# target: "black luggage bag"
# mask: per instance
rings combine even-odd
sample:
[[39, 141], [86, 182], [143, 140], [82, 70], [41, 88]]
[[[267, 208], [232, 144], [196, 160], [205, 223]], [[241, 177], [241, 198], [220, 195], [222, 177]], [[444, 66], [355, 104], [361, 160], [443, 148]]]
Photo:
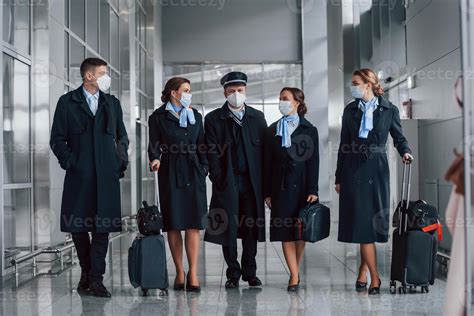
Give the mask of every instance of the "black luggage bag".
[[436, 258], [438, 247], [438, 238], [441, 238], [441, 228], [436, 208], [427, 204], [423, 201], [410, 202], [411, 170], [411, 164], [407, 166], [405, 163], [403, 173], [401, 199], [394, 216], [393, 246], [392, 253], [390, 284], [390, 292], [394, 295], [397, 291], [397, 281], [402, 284], [398, 289], [398, 293], [407, 293], [407, 287], [410, 292], [416, 292], [416, 287], [421, 286], [421, 292], [429, 293], [429, 285], [433, 285], [435, 280], [436, 264]]
[[300, 210], [298, 220], [297, 218], [297, 223], [296, 240], [302, 240], [313, 243], [319, 241], [328, 237], [330, 233], [330, 209], [326, 206], [318, 202], [316, 203], [309, 203], [304, 207]]
[[[157, 226], [148, 226], [147, 232], [147, 236], [138, 235], [133, 242], [128, 253], [128, 271], [131, 284], [135, 287], [141, 287], [143, 295], [147, 295], [149, 289], [159, 289], [163, 291], [162, 294], [166, 294], [169, 285], [166, 258], [166, 248], [164, 238], [160, 231], [155, 229]], [[161, 215], [159, 211], [159, 195], [157, 173], [155, 171], [155, 202], [156, 206], [152, 206], [154, 216], [161, 221]], [[145, 201], [143, 205], [147, 205]]]
[[147, 295], [149, 289], [159, 289], [166, 292], [169, 285], [168, 282], [168, 275], [166, 263], [166, 250], [163, 235], [160, 234], [142, 237], [138, 237], [133, 241], [132, 245], [129, 249], [128, 258], [128, 269], [130, 281], [135, 288], [140, 286], [143, 292], [143, 295]]

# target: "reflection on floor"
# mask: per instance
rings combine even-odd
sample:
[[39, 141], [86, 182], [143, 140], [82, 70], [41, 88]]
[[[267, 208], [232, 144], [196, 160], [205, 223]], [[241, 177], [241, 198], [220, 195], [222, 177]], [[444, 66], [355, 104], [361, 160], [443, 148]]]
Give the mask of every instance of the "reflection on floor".
[[[441, 313], [446, 282], [438, 280], [428, 294], [391, 295], [389, 291], [390, 245], [378, 245], [380, 266], [382, 275], [382, 292], [380, 296], [370, 297], [365, 293], [361, 294], [354, 291], [354, 286], [357, 268], [357, 247], [337, 242], [335, 231], [330, 238], [316, 244], [308, 244], [301, 272], [302, 287], [297, 295], [285, 292], [289, 276], [284, 260], [280, 243], [260, 243], [258, 251], [258, 275], [264, 283], [263, 289], [251, 289], [242, 281], [239, 289], [225, 291], [225, 268], [220, 246], [204, 243], [201, 249], [200, 278], [203, 289], [200, 294], [177, 292], [170, 290], [168, 296], [161, 296], [154, 291], [150, 297], [143, 297], [129, 284], [127, 268], [127, 251], [134, 235], [130, 234], [111, 242], [107, 264], [107, 272], [104, 283], [112, 291], [113, 296], [110, 300], [78, 295], [75, 289], [80, 276], [80, 269], [78, 265], [56, 277], [39, 277], [25, 283], [16, 288], [12, 280], [2, 281], [0, 315], [164, 315], [240, 315], [364, 315], [369, 313], [373, 315], [436, 315]], [[174, 279], [174, 266], [170, 258], [168, 264], [171, 285]]]

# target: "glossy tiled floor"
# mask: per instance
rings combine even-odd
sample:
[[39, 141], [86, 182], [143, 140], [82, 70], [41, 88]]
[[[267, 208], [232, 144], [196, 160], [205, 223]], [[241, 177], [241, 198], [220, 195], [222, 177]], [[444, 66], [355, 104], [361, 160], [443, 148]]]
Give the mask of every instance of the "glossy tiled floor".
[[[32, 279], [27, 270], [22, 272], [18, 287], [13, 279], [4, 280], [1, 290], [1, 306], [0, 311], [2, 315], [166, 315], [266, 315], [413, 315], [436, 315], [441, 313], [445, 286], [445, 282], [438, 279], [428, 294], [390, 295], [388, 288], [390, 257], [389, 245], [378, 245], [379, 253], [379, 263], [382, 275], [382, 295], [370, 298], [367, 293], [359, 294], [353, 291], [357, 268], [357, 247], [336, 242], [336, 232], [328, 239], [316, 244], [308, 244], [302, 268], [302, 288], [298, 294], [287, 294], [286, 289], [288, 274], [281, 249], [280, 243], [263, 243], [258, 246], [258, 275], [264, 283], [263, 289], [251, 289], [242, 281], [240, 289], [226, 291], [223, 285], [225, 281], [225, 267], [219, 246], [206, 243], [201, 248], [200, 278], [203, 289], [201, 294], [192, 294], [170, 291], [168, 296], [161, 296], [155, 292], [150, 297], [143, 297], [129, 283], [127, 271], [127, 250], [133, 237], [131, 233], [123, 237], [112, 241], [107, 261], [108, 265], [104, 283], [113, 293], [111, 300], [78, 295], [75, 290], [80, 274], [80, 269], [77, 264], [70, 269], [54, 277], [48, 276], [38, 276]], [[171, 259], [167, 259], [171, 284], [174, 278], [174, 268]]]

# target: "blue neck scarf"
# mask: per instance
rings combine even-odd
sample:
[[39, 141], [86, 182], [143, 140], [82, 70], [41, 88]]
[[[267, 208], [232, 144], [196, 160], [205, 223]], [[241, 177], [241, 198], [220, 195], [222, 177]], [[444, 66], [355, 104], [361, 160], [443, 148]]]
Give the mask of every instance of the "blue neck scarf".
[[176, 106], [170, 102], [168, 103], [171, 105], [171, 109], [176, 113], [179, 114], [179, 126], [185, 128], [187, 127], [188, 120], [191, 125], [194, 125], [196, 121], [195, 120], [194, 112], [193, 111], [189, 106], [185, 107], [185, 106], [180, 107]]
[[362, 110], [363, 114], [361, 121], [359, 132], [359, 138], [368, 138], [369, 131], [370, 132], [373, 128], [373, 114], [378, 105], [378, 97], [373, 98], [367, 102], [361, 99], [359, 103], [359, 108]]
[[290, 129], [288, 125], [291, 121], [294, 125], [297, 125], [300, 119], [298, 114], [294, 114], [294, 115], [283, 116], [278, 122], [277, 124], [276, 135], [282, 137], [282, 147], [288, 148], [291, 147], [291, 133]]

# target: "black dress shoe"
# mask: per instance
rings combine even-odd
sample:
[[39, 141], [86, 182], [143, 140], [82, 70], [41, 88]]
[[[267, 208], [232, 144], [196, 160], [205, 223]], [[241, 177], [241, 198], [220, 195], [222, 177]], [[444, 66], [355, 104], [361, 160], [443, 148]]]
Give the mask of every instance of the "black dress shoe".
[[262, 286], [262, 282], [261, 281], [258, 277], [254, 276], [256, 277], [252, 277], [245, 281], [247, 281], [249, 285], [250, 286], [254, 287], [261, 286]]
[[102, 297], [108, 298], [111, 297], [111, 294], [106, 288], [101, 281], [92, 281], [90, 284], [90, 291], [93, 296]]
[[228, 289], [238, 288], [239, 286], [239, 280], [237, 279], [228, 279], [225, 284], [225, 288]]
[[77, 291], [80, 293], [83, 292], [87, 292], [89, 289], [89, 278], [87, 273], [83, 272], [81, 275], [81, 277], [77, 287]]
[[196, 285], [191, 285], [189, 279], [189, 274], [188, 272], [186, 279], [186, 290], [189, 292], [200, 292], [201, 290], [201, 289], [200, 285], [194, 286]]
[[379, 278], [379, 286], [377, 287], [369, 288], [368, 290], [368, 294], [371, 295], [375, 295], [380, 294], [380, 291], [381, 281]]
[[173, 284], [173, 289], [176, 291], [183, 291], [185, 288], [185, 283], [178, 283], [177, 284], [176, 279], [175, 277], [174, 286]]

